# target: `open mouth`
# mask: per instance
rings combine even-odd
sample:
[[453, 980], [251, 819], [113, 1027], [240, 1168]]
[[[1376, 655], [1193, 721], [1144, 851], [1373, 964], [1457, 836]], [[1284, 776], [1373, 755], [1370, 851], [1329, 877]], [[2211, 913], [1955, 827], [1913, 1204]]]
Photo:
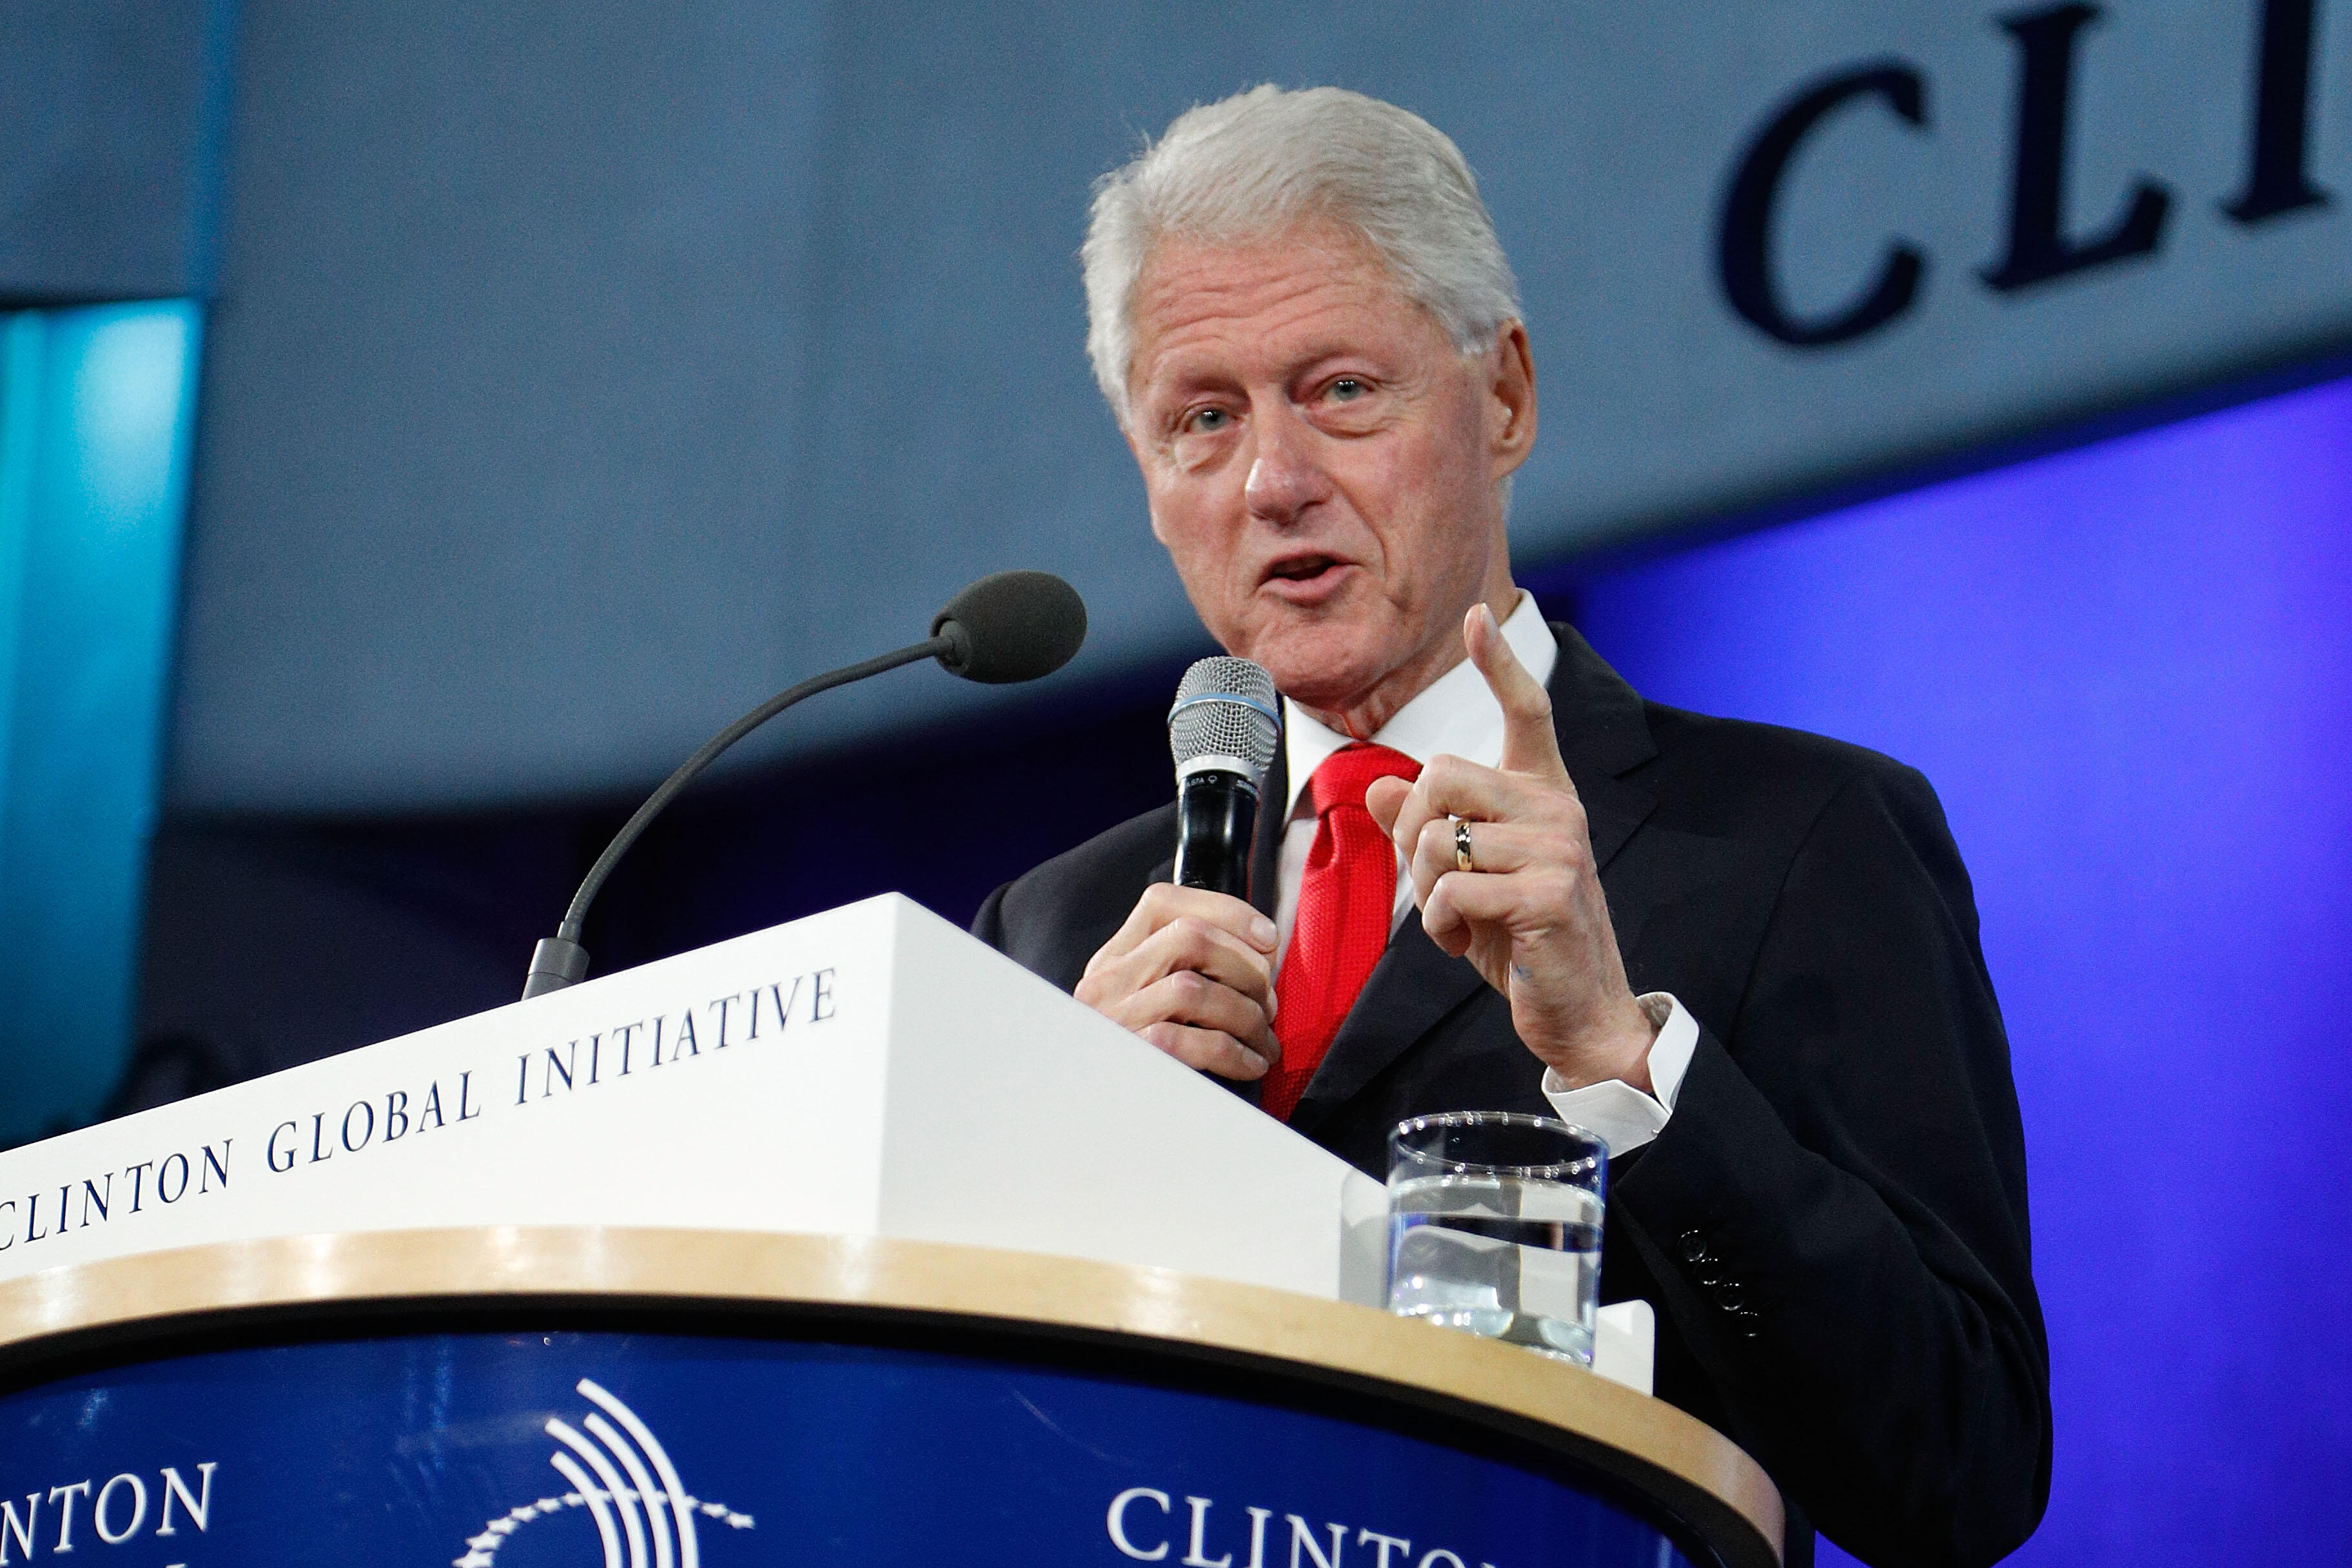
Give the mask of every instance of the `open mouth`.
[[1268, 569], [1267, 579], [1309, 584], [1342, 567], [1345, 563], [1326, 555], [1302, 555], [1279, 561]]

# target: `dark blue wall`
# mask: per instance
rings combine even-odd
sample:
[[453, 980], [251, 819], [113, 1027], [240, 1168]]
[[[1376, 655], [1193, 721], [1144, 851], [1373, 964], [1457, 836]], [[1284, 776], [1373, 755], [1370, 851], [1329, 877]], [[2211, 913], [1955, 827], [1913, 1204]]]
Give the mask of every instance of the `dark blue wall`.
[[212, 286], [216, 258], [220, 144], [225, 126], [236, 8], [232, 0], [0, 0], [0, 304], [69, 303], [202, 295]]
[[1631, 680], [1661, 701], [1827, 731], [1920, 765], [1937, 786], [1976, 881], [1986, 953], [2007, 1015], [2028, 1140], [2036, 1266], [2052, 1337], [2058, 1457], [2049, 1520], [2018, 1561], [2056, 1566], [2352, 1562], [2352, 1368], [2336, 1345], [2352, 1311], [2352, 1056], [2343, 1042], [2352, 1003], [2352, 383], [2338, 383], [1587, 579], [1580, 594], [1585, 630]]

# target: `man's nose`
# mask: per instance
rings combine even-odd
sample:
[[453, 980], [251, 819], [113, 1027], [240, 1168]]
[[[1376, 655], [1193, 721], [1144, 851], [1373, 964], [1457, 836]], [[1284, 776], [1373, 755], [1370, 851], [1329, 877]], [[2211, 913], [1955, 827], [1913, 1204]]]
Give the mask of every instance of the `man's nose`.
[[1305, 510], [1328, 498], [1330, 484], [1313, 450], [1315, 435], [1295, 413], [1285, 405], [1260, 416], [1255, 423], [1255, 453], [1244, 486], [1244, 500], [1251, 516], [1283, 527], [1295, 521]]

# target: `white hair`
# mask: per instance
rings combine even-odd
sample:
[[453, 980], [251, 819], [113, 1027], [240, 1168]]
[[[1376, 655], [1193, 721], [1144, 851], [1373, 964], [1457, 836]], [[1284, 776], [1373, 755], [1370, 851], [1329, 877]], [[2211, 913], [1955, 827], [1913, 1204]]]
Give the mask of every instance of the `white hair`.
[[1134, 353], [1133, 293], [1154, 246], [1171, 237], [1223, 243], [1265, 237], [1307, 220], [1332, 220], [1360, 234], [1385, 261], [1405, 295], [1428, 310], [1463, 354], [1485, 352], [1520, 310], [1517, 284], [1469, 167], [1452, 140], [1416, 114], [1362, 94], [1328, 87], [1289, 91], [1268, 83], [1185, 112], [1131, 162], [1097, 180], [1082, 258], [1088, 313], [1087, 349], [1098, 384], [1123, 426], [1131, 421], [1127, 388]]

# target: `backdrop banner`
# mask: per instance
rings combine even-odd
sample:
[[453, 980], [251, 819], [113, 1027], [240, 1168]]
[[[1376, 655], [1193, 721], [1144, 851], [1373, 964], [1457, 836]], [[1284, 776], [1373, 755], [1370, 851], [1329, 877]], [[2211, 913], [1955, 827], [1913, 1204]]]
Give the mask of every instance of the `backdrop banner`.
[[[2344, 8], [2307, 0], [2134, 0], [2019, 7], [1985, 0], [1790, 0], [1771, 5], [1380, 7], [1348, 10], [1285, 0], [1199, 28], [1142, 5], [1021, 8], [796, 2], [664, 8], [586, 0], [548, 18], [357, 1], [341, 6], [248, 7], [240, 48], [222, 311], [209, 343], [173, 795], [184, 807], [233, 810], [451, 805], [651, 784], [711, 731], [794, 679], [919, 637], [940, 602], [982, 571], [1031, 564], [1068, 576], [1094, 606], [1094, 638], [1060, 682], [1098, 679], [1198, 648], [1203, 637], [1149, 527], [1134, 465], [1087, 370], [1078, 263], [1089, 184], [1186, 107], [1260, 81], [1359, 88], [1420, 111], [1454, 137], [1478, 174], [1522, 284], [1542, 390], [1542, 436], [1516, 490], [1515, 549], [1529, 563], [1786, 499], [2352, 342], [2352, 143], [2342, 104]], [[743, 748], [771, 757], [1034, 695], [978, 692], [912, 671], [797, 713]]]

